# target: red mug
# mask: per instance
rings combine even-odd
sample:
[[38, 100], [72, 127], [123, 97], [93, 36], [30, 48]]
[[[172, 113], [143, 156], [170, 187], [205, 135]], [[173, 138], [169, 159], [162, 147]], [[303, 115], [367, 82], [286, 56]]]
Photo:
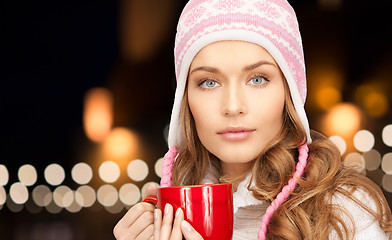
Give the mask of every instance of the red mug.
[[164, 207], [168, 203], [172, 205], [175, 212], [178, 208], [182, 208], [185, 218], [205, 240], [231, 240], [233, 232], [233, 205], [232, 184], [208, 184], [206, 185], [194, 185], [184, 186], [166, 187], [158, 188], [157, 196], [146, 197], [143, 201], [144, 202], [154, 203], [163, 212]]

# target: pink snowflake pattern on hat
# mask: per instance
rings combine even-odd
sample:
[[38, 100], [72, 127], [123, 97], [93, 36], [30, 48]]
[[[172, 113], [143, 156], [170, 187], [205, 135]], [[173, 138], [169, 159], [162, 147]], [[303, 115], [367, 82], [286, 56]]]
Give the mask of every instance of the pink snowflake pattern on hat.
[[233, 9], [240, 9], [244, 4], [245, 3], [241, 0], [220, 0], [219, 2], [218, 0], [214, 6], [217, 10], [225, 11], [229, 11]]
[[271, 5], [264, 2], [258, 2], [254, 4], [255, 8], [259, 10], [257, 11], [263, 12], [267, 15], [271, 16], [277, 19], [281, 17], [281, 12], [276, 7], [272, 7]]
[[187, 18], [185, 18], [184, 25], [188, 27], [191, 27], [197, 21], [199, 16], [204, 14], [206, 10], [207, 9], [203, 6], [196, 6], [195, 8], [191, 9], [187, 16]]

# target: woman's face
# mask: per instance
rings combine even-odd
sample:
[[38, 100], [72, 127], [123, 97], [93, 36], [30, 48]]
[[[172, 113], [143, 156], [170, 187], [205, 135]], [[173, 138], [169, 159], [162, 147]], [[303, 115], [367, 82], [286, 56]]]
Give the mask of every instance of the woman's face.
[[198, 136], [205, 148], [221, 160], [223, 171], [232, 172], [245, 170], [251, 161], [255, 159], [271, 142], [278, 134], [282, 126], [282, 117], [285, 99], [284, 84], [284, 78], [277, 64], [270, 54], [263, 48], [256, 44], [240, 41], [223, 41], [213, 43], [203, 48], [195, 57], [190, 67], [188, 81], [188, 96], [189, 106], [194, 119]]

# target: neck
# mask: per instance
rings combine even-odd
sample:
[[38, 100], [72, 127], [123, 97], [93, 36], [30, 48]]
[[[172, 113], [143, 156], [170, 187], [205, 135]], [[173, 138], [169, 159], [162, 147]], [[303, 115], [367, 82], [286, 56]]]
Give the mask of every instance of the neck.
[[246, 175], [250, 170], [253, 164], [253, 161], [245, 163], [229, 163], [221, 161], [221, 166], [222, 174], [221, 178], [224, 182], [228, 182], [232, 183], [233, 187], [233, 190], [236, 191], [238, 185], [241, 181], [245, 179]]

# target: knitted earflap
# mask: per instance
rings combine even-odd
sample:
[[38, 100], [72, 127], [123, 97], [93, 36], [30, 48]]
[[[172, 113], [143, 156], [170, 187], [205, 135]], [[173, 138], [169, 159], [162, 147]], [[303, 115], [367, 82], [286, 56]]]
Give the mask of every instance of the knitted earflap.
[[172, 169], [177, 153], [177, 148], [174, 146], [165, 154], [162, 167], [161, 178], [161, 187], [168, 187], [172, 186]]
[[267, 228], [271, 218], [276, 209], [285, 202], [297, 185], [299, 179], [303, 174], [305, 166], [306, 167], [309, 149], [306, 143], [299, 148], [299, 153], [298, 162], [296, 166], [296, 170], [293, 177], [289, 180], [287, 185], [286, 185], [267, 209], [262, 219], [262, 222], [258, 234], [258, 240], [264, 240], [267, 232]]

